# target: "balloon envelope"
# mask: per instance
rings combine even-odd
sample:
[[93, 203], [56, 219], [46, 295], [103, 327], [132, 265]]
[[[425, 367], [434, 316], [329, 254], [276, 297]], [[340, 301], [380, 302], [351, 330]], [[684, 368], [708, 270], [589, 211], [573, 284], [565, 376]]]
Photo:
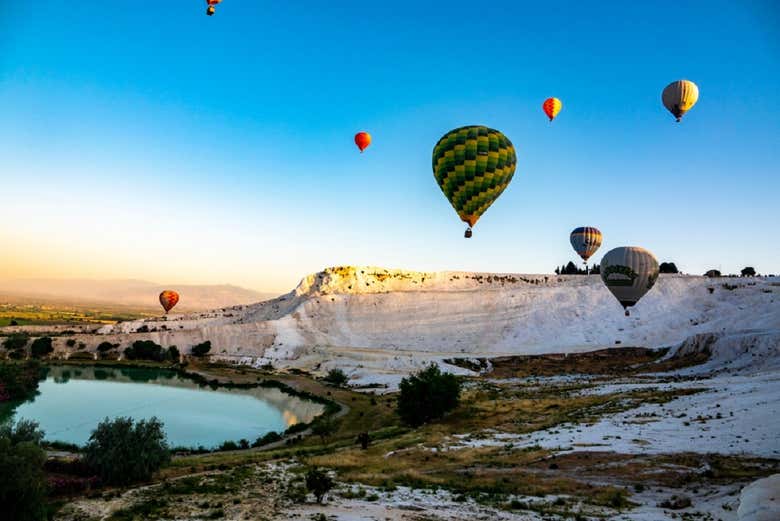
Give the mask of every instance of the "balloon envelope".
[[635, 305], [654, 285], [659, 275], [659, 265], [654, 255], [646, 249], [639, 247], [618, 247], [608, 252], [601, 260], [600, 272], [603, 282], [621, 304], [625, 308]]
[[367, 132], [360, 132], [355, 135], [354, 139], [355, 143], [358, 147], [361, 153], [370, 145], [372, 140], [371, 135]]
[[177, 292], [170, 290], [166, 290], [161, 292], [159, 296], [159, 301], [166, 313], [170, 311], [179, 301], [179, 295]]
[[602, 234], [596, 227], [580, 227], [573, 230], [570, 235], [570, 243], [579, 256], [586, 262], [598, 249], [602, 243]]
[[542, 107], [544, 112], [548, 117], [551, 122], [554, 119], [562, 109], [562, 102], [558, 98], [552, 97], [544, 100]]
[[669, 84], [663, 91], [662, 96], [662, 101], [664, 105], [675, 117], [678, 122], [681, 120], [682, 116], [694, 106], [698, 99], [699, 95], [699, 91], [697, 85], [691, 81], [687, 80], [679, 80]]
[[465, 126], [448, 132], [438, 141], [433, 150], [432, 165], [435, 179], [442, 191], [462, 220], [472, 226], [508, 186], [514, 174], [516, 165], [516, 156], [514, 147], [509, 139], [501, 132], [484, 126]]

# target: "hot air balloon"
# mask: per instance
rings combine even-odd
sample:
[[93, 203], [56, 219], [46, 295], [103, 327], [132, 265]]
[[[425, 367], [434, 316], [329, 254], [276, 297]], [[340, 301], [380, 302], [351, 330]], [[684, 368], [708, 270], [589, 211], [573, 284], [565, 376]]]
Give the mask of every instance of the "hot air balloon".
[[164, 309], [166, 314], [178, 303], [179, 299], [179, 294], [175, 291], [170, 290], [166, 290], [160, 293], [159, 298], [160, 303]]
[[472, 228], [480, 217], [501, 194], [509, 184], [515, 172], [516, 162], [515, 150], [509, 139], [499, 131], [483, 126], [466, 126], [449, 131], [438, 141], [433, 150], [432, 161], [434, 176], [439, 186], [462, 220], [469, 225], [464, 235], [468, 239], [472, 234]]
[[370, 145], [372, 140], [371, 135], [367, 132], [361, 131], [356, 134], [354, 138], [355, 143], [359, 149], [361, 153]]
[[578, 227], [571, 232], [570, 237], [570, 241], [571, 245], [587, 266], [588, 259], [598, 250], [602, 242], [602, 234], [596, 227]]
[[206, 0], [207, 5], [207, 9], [206, 13], [209, 17], [215, 14], [215, 6], [221, 2], [223, 0]]
[[662, 97], [662, 101], [664, 105], [675, 117], [677, 122], [680, 122], [683, 115], [693, 107], [698, 100], [699, 92], [697, 85], [691, 81], [687, 80], [679, 80], [671, 83], [663, 90]]
[[654, 255], [650, 252], [640, 247], [619, 247], [609, 251], [602, 259], [600, 267], [601, 277], [604, 283], [624, 308], [626, 316], [629, 316], [628, 308], [636, 304], [654, 285], [659, 275], [659, 265]]
[[544, 112], [548, 117], [551, 123], [558, 114], [562, 108], [562, 103], [559, 99], [554, 97], [550, 97], [544, 101], [542, 107]]

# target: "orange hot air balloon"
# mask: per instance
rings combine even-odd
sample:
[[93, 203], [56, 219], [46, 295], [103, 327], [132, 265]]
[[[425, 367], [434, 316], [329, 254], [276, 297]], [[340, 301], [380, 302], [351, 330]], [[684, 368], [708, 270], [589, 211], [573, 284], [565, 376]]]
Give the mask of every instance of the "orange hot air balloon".
[[166, 314], [178, 303], [179, 299], [179, 294], [175, 291], [170, 290], [166, 290], [160, 293], [159, 298], [160, 303], [164, 309]]
[[562, 103], [559, 99], [554, 97], [550, 97], [544, 101], [542, 107], [544, 112], [548, 117], [551, 123], [558, 114], [562, 108]]
[[367, 132], [361, 131], [356, 134], [354, 140], [361, 153], [370, 145], [372, 140], [371, 135]]
[[208, 4], [206, 15], [211, 16], [215, 14], [215, 6], [221, 2], [223, 0], [206, 0], [207, 6]]

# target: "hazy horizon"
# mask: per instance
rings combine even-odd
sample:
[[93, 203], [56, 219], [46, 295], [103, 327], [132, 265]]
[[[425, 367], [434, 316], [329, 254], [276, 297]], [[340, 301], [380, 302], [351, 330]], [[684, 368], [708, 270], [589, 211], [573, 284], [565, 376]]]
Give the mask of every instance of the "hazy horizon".
[[[691, 274], [714, 268], [731, 274], [750, 264], [761, 273], [780, 273], [780, 249], [764, 230], [779, 221], [780, 47], [776, 36], [780, 9], [773, 1], [742, 5], [721, 1], [676, 6], [674, 20], [689, 21], [675, 31], [667, 10], [652, 5], [499, 3], [475, 17], [441, 17], [441, 4], [403, 1], [389, 5], [349, 2], [334, 6], [309, 1], [265, 7], [255, 2], [226, 2], [214, 18], [189, 2], [159, 2], [141, 9], [133, 2], [59, 2], [9, 2], [0, 21], [0, 155], [0, 278], [142, 279], [169, 284], [229, 284], [265, 292], [288, 292], [303, 276], [333, 265], [367, 265], [423, 271], [548, 272], [576, 257], [568, 242], [569, 231], [584, 224], [601, 228], [605, 239], [593, 262], [615, 246], [640, 245]], [[474, 239], [463, 240], [464, 227], [434, 181], [430, 161], [432, 147], [443, 133], [465, 124], [484, 124], [503, 131], [516, 146], [518, 162], [514, 181], [474, 228]], [[698, 103], [679, 125], [660, 103], [661, 89], [681, 77], [696, 81], [701, 93]], [[551, 125], [540, 107], [549, 95], [561, 98], [564, 109]], [[351, 139], [361, 129], [373, 134], [373, 145], [360, 155]], [[472, 5], [457, 1], [445, 4], [453, 14]]]

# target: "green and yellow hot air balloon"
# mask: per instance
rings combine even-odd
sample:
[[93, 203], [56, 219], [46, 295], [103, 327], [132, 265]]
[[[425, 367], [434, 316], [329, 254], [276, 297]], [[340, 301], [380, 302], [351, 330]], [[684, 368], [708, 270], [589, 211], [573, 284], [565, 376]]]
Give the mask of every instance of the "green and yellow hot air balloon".
[[472, 228], [480, 217], [502, 193], [511, 181], [516, 168], [516, 152], [511, 142], [502, 132], [483, 126], [466, 126], [449, 131], [438, 141], [433, 150], [432, 163], [434, 176], [439, 186], [462, 220], [469, 225], [464, 237], [470, 238], [472, 234]]

